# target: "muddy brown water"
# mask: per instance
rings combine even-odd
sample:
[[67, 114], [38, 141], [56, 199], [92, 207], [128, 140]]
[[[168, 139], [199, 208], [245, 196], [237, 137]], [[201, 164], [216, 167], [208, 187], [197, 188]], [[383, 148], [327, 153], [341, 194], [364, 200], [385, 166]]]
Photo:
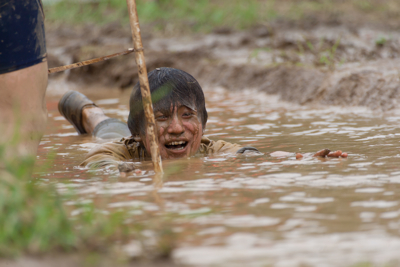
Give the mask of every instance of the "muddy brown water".
[[[107, 199], [107, 209], [132, 208], [132, 222], [144, 216], [161, 217], [167, 214], [172, 215], [173, 230], [181, 236], [172, 255], [173, 261], [186, 265], [197, 266], [349, 266], [363, 262], [370, 262], [380, 265], [400, 263], [400, 209], [398, 196], [400, 192], [400, 115], [395, 113], [382, 115], [363, 108], [352, 108], [330, 107], [323, 109], [316, 109], [280, 102], [278, 98], [254, 91], [230, 92], [220, 88], [205, 88], [209, 120], [207, 124], [206, 135], [215, 140], [220, 139], [258, 148], [263, 155], [222, 155], [206, 157], [197, 156], [187, 159], [163, 162], [165, 174], [162, 182], [154, 183], [151, 162], [138, 162], [136, 166], [143, 171], [122, 179], [115, 171], [103, 169], [93, 173], [78, 167], [86, 152], [100, 141], [88, 136], [78, 136], [72, 126], [58, 113], [57, 106], [58, 97], [48, 98], [49, 119], [48, 126], [39, 148], [36, 177], [55, 184], [61, 193], [68, 191], [67, 187], [72, 186], [78, 194], [76, 201], [81, 202]], [[129, 91], [108, 90], [99, 92], [85, 91], [109, 116], [127, 120]], [[349, 152], [349, 158], [319, 159], [315, 158], [295, 159], [295, 152], [314, 152], [324, 148]], [[289, 156], [281, 158], [269, 155], [275, 151], [293, 152]], [[48, 160], [49, 154], [54, 157], [53, 163], [45, 170], [40, 169]], [[127, 248], [128, 253], [135, 253], [135, 248]], [[72, 217], [80, 211], [76, 210], [71, 213]]]

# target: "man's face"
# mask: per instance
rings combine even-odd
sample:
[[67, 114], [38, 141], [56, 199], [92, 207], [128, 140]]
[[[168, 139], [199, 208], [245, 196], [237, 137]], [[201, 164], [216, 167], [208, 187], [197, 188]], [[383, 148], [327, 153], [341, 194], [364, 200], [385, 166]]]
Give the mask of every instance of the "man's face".
[[[169, 159], [187, 157], [194, 155], [200, 147], [203, 130], [202, 125], [197, 115], [197, 111], [191, 109], [183, 105], [172, 106], [172, 104], [169, 111], [159, 111], [155, 112], [155, 118], [161, 157], [164, 159]], [[144, 145], [148, 153], [150, 152], [150, 140], [147, 134], [142, 138]]]

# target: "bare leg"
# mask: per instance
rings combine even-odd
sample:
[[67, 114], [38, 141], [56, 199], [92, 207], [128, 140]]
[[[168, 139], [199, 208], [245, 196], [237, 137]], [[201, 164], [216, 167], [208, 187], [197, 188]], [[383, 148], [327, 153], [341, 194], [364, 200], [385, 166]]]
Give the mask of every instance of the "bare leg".
[[102, 109], [98, 107], [94, 106], [89, 106], [82, 109], [82, 124], [84, 128], [87, 133], [99, 138], [104, 139], [113, 139], [125, 137], [131, 135], [126, 123], [123, 122], [117, 119], [113, 119], [105, 115]]
[[16, 148], [8, 148], [6, 151], [6, 157], [36, 156], [38, 145], [45, 129], [47, 118], [47, 112], [45, 100], [45, 96], [48, 79], [48, 65], [46, 61], [32, 66], [16, 71], [0, 75], [0, 128], [1, 132], [0, 139], [0, 144], [10, 144], [16, 140]]
[[104, 114], [103, 110], [95, 105], [94, 102], [81, 93], [76, 91], [68, 91], [60, 100], [58, 106], [59, 111], [74, 127], [79, 134], [90, 134], [97, 138], [106, 139], [113, 139], [125, 137], [131, 135], [127, 124], [118, 119], [109, 117]]
[[101, 122], [105, 120], [109, 119], [109, 117], [105, 115], [102, 109], [98, 107], [92, 106], [91, 106], [84, 108], [82, 111], [82, 123], [85, 129], [88, 134], [92, 134], [96, 126]]

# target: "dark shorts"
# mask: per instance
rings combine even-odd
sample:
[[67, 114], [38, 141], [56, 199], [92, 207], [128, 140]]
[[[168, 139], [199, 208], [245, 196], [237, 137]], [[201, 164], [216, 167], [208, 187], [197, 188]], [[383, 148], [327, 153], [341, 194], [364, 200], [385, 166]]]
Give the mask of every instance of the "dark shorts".
[[40, 0], [0, 0], [0, 74], [6, 73], [32, 66], [41, 62], [46, 61], [46, 48], [44, 24], [44, 15], [42, 5]]

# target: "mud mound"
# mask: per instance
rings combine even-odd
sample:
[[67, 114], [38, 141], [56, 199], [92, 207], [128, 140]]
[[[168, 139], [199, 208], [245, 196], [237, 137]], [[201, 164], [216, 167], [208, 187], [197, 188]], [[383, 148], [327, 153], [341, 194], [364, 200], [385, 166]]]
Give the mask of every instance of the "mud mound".
[[246, 88], [254, 88], [272, 94], [276, 94], [280, 96], [282, 100], [289, 101], [301, 104], [313, 104], [347, 106], [366, 106], [370, 108], [384, 111], [397, 108], [400, 100], [400, 60], [387, 60], [372, 62], [358, 66], [349, 66], [341, 70], [331, 71], [324, 71], [309, 68], [288, 66], [281, 66], [265, 68], [250, 66], [229, 66], [225, 65], [213, 66], [206, 66], [194, 76], [200, 77], [201, 81], [211, 84], [222, 86], [234, 90], [238, 90]]
[[[103, 83], [101, 84], [115, 87], [126, 88], [138, 82], [137, 72], [137, 68], [133, 54], [129, 55], [130, 56], [116, 58], [115, 60], [110, 60], [87, 66], [80, 69], [73, 69], [68, 77], [69, 82], [70, 81], [85, 83]], [[171, 67], [181, 69], [185, 69], [190, 60], [199, 61], [206, 56], [204, 53], [195, 51], [175, 53], [173, 56], [160, 52], [153, 51], [146, 56], [146, 65], [149, 71], [159, 67]], [[75, 56], [73, 61], [80, 61], [81, 56]]]
[[400, 58], [393, 60], [381, 60], [357, 66], [348, 66], [331, 74], [319, 89], [318, 94], [314, 102], [320, 102], [323, 104], [329, 104], [349, 106], [366, 106], [375, 109], [379, 109], [384, 111], [398, 107], [397, 105], [400, 99]]
[[[171, 38], [157, 38], [147, 34], [144, 38], [146, 61], [149, 71], [158, 67], [172, 67], [185, 70], [198, 79], [201, 84], [226, 87], [231, 90], [240, 90], [246, 88], [256, 88], [271, 94], [277, 94], [284, 100], [304, 104], [312, 104], [354, 106], [365, 106], [375, 109], [386, 110], [395, 108], [400, 97], [400, 68], [400, 34], [393, 32], [385, 32], [367, 28], [353, 28], [322, 25], [308, 30], [303, 29], [275, 28], [261, 26], [250, 31], [242, 32], [218, 31], [212, 34]], [[121, 51], [131, 46], [130, 36], [128, 30], [114, 25], [108, 25], [102, 28], [72, 30], [63, 28], [50, 30], [49, 47], [49, 67], [68, 64]], [[99, 83], [103, 86], [129, 88], [138, 81], [134, 55], [130, 54], [62, 73], [68, 82], [90, 84]]]

